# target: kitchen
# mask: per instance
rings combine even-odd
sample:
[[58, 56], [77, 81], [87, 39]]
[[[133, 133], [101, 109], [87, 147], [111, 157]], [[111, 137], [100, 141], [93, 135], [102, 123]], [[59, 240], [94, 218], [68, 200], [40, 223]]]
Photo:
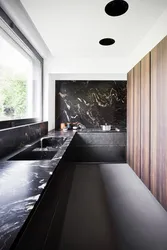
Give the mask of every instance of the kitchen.
[[0, 249], [151, 249], [166, 249], [167, 218], [166, 213], [167, 206], [166, 133], [167, 124], [166, 115], [166, 86], [167, 40], [166, 36], [167, 4], [165, 0], [143, 1], [138, 0], [90, 1], [60, 1], [0, 0], [0, 122]]

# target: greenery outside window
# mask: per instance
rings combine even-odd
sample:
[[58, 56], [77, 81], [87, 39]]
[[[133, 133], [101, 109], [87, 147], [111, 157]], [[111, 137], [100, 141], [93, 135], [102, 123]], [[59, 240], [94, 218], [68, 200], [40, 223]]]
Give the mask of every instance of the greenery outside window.
[[29, 118], [35, 118], [41, 122], [42, 116], [42, 65], [41, 63], [34, 54], [24, 43], [9, 27], [1, 18], [0, 21], [0, 121], [16, 119]]

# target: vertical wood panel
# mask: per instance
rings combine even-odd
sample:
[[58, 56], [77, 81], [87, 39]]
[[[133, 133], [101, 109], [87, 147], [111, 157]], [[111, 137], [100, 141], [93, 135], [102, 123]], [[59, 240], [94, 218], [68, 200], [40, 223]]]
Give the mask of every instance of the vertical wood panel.
[[127, 91], [127, 161], [131, 168], [133, 169], [133, 100], [133, 68], [128, 74]]
[[150, 82], [151, 78], [150, 73], [150, 53], [149, 53], [142, 59], [141, 64], [141, 178], [145, 185], [149, 188], [150, 186]]
[[134, 139], [134, 170], [139, 177], [141, 177], [141, 173], [140, 162], [141, 158], [140, 147], [140, 139], [141, 141], [140, 134], [140, 93], [141, 75], [141, 67], [139, 62], [134, 68], [133, 72], [134, 74], [133, 89], [134, 87], [134, 108], [133, 110], [134, 126], [133, 130], [134, 129], [133, 133]]
[[151, 159], [151, 190], [152, 192], [165, 208], [167, 209], [167, 36], [151, 51]]
[[128, 164], [133, 168], [136, 173], [142, 180], [164, 207], [167, 210], [167, 37], [165, 37], [149, 54], [144, 57], [142, 61], [135, 66], [128, 74], [128, 97], [127, 104], [128, 108], [127, 121], [127, 134], [128, 138], [127, 153]]

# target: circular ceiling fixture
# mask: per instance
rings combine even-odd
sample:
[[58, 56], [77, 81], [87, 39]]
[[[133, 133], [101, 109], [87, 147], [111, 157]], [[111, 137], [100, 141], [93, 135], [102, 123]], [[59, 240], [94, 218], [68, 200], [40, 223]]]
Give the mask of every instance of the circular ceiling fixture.
[[99, 43], [104, 46], [108, 46], [114, 44], [115, 42], [115, 40], [111, 38], [104, 38], [100, 40]]
[[127, 12], [127, 11], [129, 7], [128, 3], [126, 1], [122, 0], [114, 0], [110, 2], [106, 5], [105, 10], [106, 13], [111, 16], [118, 16], [122, 15]]

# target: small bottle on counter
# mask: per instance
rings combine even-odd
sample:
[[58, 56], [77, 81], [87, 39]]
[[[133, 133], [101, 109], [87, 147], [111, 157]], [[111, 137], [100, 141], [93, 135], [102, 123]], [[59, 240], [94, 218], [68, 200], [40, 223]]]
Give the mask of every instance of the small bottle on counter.
[[72, 127], [71, 123], [68, 122], [67, 125], [67, 129], [70, 130], [72, 129]]
[[65, 123], [61, 123], [60, 125], [60, 129], [63, 130], [65, 127], [66, 129], [66, 127]]

